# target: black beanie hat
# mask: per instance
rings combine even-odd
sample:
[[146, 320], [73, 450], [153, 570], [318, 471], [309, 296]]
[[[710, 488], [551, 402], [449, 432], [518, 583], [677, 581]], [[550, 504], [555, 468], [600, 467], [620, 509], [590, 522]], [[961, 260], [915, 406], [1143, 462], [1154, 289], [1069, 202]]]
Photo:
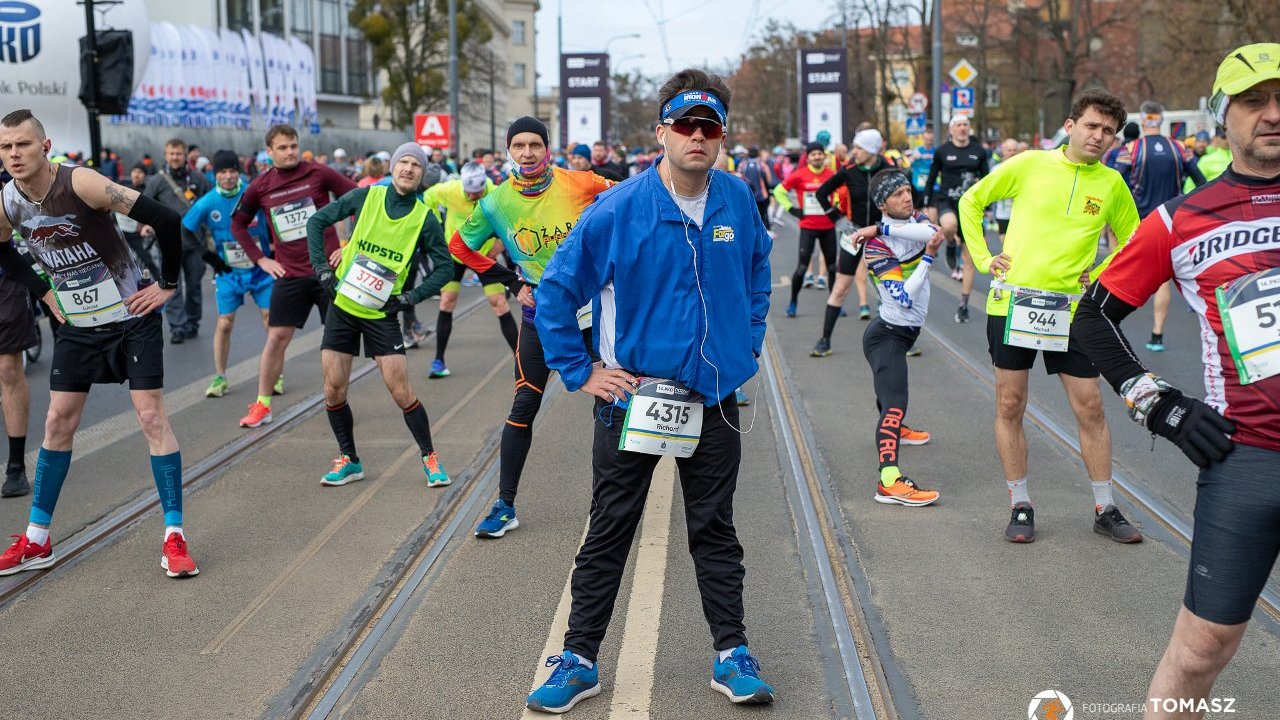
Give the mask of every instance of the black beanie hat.
[[212, 171], [216, 174], [222, 170], [231, 169], [240, 170], [238, 155], [234, 151], [228, 150], [219, 150], [214, 155], [212, 161]]
[[545, 125], [534, 117], [528, 116], [523, 116], [512, 122], [507, 129], [506, 140], [507, 147], [509, 147], [514, 136], [520, 133], [527, 132], [531, 132], [539, 135], [545, 145], [549, 144], [549, 138], [548, 131]]

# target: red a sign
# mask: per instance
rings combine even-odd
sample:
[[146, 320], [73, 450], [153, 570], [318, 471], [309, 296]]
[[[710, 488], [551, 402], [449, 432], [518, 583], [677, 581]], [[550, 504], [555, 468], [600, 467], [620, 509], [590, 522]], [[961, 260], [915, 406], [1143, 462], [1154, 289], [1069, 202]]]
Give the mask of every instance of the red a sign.
[[420, 113], [414, 115], [414, 130], [415, 142], [422, 146], [445, 149], [450, 148], [451, 126], [451, 116], [446, 113]]

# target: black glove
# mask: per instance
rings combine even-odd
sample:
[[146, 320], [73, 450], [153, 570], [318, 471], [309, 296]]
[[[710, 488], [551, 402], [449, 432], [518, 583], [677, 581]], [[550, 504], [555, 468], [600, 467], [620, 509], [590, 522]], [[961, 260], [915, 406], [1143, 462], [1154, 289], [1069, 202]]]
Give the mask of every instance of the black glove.
[[205, 250], [202, 254], [202, 258], [214, 271], [215, 275], [221, 275], [231, 273], [233, 269], [216, 253], [210, 250]]
[[1222, 460], [1234, 447], [1227, 435], [1235, 431], [1235, 426], [1211, 407], [1199, 400], [1185, 395], [1174, 387], [1162, 393], [1146, 419], [1146, 427], [1153, 433], [1169, 439], [1193, 462], [1201, 468], [1208, 468], [1212, 463]]
[[317, 275], [317, 278], [327, 294], [332, 298], [336, 297], [337, 291], [337, 279], [335, 274], [331, 269], [326, 269]]
[[403, 293], [390, 296], [382, 308], [383, 312], [388, 315], [392, 315], [412, 309], [415, 304], [408, 293]]
[[518, 277], [506, 284], [506, 287], [513, 297], [518, 297], [520, 292], [528, 284]]
[[804, 213], [800, 208], [792, 206], [794, 207], [788, 209], [788, 213], [797, 218], [804, 218]]

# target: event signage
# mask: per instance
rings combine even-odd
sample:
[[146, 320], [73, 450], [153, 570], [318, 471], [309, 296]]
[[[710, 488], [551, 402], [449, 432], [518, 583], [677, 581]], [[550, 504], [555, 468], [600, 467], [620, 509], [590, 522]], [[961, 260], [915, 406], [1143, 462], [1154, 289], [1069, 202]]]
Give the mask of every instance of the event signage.
[[610, 104], [609, 57], [606, 53], [583, 53], [579, 54], [562, 54], [560, 60], [560, 96], [563, 103], [559, 132], [560, 147], [567, 148], [579, 143], [590, 145], [596, 141], [607, 140], [610, 124], [608, 108]]
[[841, 48], [828, 49], [801, 49], [797, 51], [797, 65], [799, 74], [801, 125], [805, 143], [813, 140], [824, 130], [831, 135], [831, 146], [847, 142], [843, 134], [847, 109], [848, 62], [846, 49]]

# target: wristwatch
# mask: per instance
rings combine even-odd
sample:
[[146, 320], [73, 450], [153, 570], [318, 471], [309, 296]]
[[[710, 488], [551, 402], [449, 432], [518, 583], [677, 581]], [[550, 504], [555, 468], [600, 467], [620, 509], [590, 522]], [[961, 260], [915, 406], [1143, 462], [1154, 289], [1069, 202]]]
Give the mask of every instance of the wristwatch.
[[161, 290], [176, 290], [179, 286], [177, 281], [173, 281], [171, 282], [164, 279], [160, 278], [157, 283]]

